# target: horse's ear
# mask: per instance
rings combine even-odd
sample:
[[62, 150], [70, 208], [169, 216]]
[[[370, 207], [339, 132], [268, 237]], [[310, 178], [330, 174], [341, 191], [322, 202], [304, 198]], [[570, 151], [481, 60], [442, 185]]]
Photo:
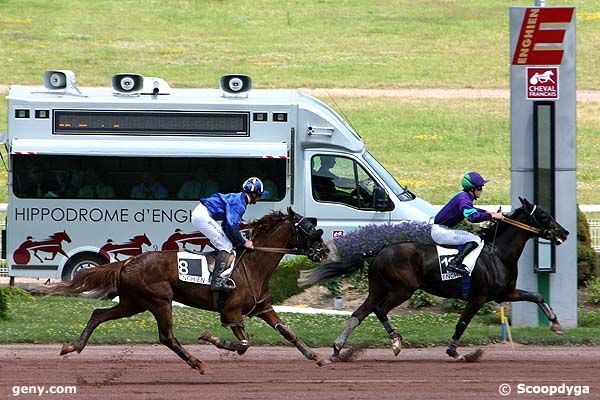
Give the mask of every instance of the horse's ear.
[[524, 198], [523, 198], [519, 196], [518, 198], [522, 205], [524, 205]]
[[293, 207], [288, 207], [287, 209], [288, 215], [292, 216], [296, 214], [295, 213], [292, 208]]

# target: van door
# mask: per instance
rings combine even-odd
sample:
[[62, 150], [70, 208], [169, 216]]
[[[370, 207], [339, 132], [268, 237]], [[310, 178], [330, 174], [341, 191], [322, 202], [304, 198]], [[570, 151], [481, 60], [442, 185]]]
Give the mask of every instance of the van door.
[[393, 205], [392, 201], [387, 208], [376, 205], [374, 193], [382, 187], [380, 181], [359, 160], [347, 154], [338, 154], [308, 150], [305, 154], [305, 194], [305, 216], [318, 217], [318, 226], [325, 231], [323, 238], [328, 240], [345, 234], [365, 225], [386, 223], [390, 221]]

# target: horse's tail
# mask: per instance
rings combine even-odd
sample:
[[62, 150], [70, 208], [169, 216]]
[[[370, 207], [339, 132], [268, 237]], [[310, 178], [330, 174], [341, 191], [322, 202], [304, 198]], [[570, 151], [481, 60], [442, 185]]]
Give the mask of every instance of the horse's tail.
[[87, 291], [104, 292], [108, 292], [114, 289], [118, 289], [120, 281], [120, 273], [122, 268], [128, 260], [124, 261], [119, 261], [83, 270], [76, 274], [72, 281], [60, 282], [50, 285], [43, 291], [50, 295], [76, 295]]
[[355, 254], [340, 261], [330, 261], [310, 270], [302, 271], [298, 282], [300, 286], [306, 286], [328, 279], [350, 274], [363, 266], [365, 259], [374, 255], [372, 252], [365, 254]]

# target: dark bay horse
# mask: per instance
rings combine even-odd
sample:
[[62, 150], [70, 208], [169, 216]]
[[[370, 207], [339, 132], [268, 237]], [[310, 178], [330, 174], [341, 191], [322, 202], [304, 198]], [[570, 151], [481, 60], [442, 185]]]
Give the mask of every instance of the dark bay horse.
[[[95, 328], [103, 322], [132, 316], [147, 310], [153, 314], [158, 324], [160, 342], [170, 348], [193, 368], [204, 374], [205, 365], [185, 350], [174, 336], [172, 329], [172, 300], [191, 306], [212, 311], [217, 311], [210, 286], [180, 281], [178, 277], [178, 260], [176, 251], [146, 252], [128, 260], [115, 262], [79, 272], [71, 282], [58, 283], [49, 289], [50, 294], [72, 295], [92, 290], [103, 291], [116, 289], [119, 295], [119, 303], [111, 308], [94, 310], [85, 328], [77, 340], [62, 347], [61, 355], [76, 351], [81, 353]], [[316, 221], [301, 216], [288, 207], [288, 214], [275, 211], [251, 224], [251, 235], [256, 251], [239, 254], [237, 262], [238, 266], [231, 277], [236, 282], [237, 288], [228, 294], [220, 311], [222, 323], [231, 328], [239, 342], [232, 342], [220, 339], [207, 332], [202, 333], [201, 339], [209, 341], [219, 348], [243, 354], [249, 347], [249, 336], [244, 329], [243, 316], [259, 316], [299, 349], [307, 358], [314, 361], [320, 366], [328, 361], [305, 345], [288, 326], [284, 324], [272, 307], [269, 286], [270, 277], [285, 253], [304, 254], [314, 261], [321, 261], [329, 253], [321, 238], [323, 231], [315, 228]]]
[[[526, 243], [534, 235], [560, 244], [566, 239], [569, 233], [553, 219], [551, 214], [521, 198], [522, 206], [507, 214], [505, 220], [490, 228], [483, 234], [486, 244], [471, 276], [471, 287], [467, 299], [467, 304], [460, 317], [446, 352], [450, 357], [460, 358], [457, 350], [458, 342], [475, 313], [488, 301], [504, 302], [527, 301], [536, 303], [552, 323], [551, 328], [554, 332], [562, 333], [562, 329], [554, 312], [539, 293], [523, 291], [516, 288], [518, 271], [517, 264]], [[377, 253], [369, 266], [368, 274], [369, 292], [365, 301], [352, 315], [345, 328], [333, 345], [334, 349], [333, 359], [340, 356], [340, 352], [354, 328], [355, 328], [373, 311], [385, 328], [391, 340], [394, 352], [397, 356], [401, 349], [402, 337], [388, 318], [388, 312], [410, 298], [415, 290], [420, 289], [440, 297], [462, 299], [461, 279], [442, 281], [436, 248], [433, 244], [406, 242], [385, 247]], [[350, 273], [361, 267], [367, 255], [356, 255], [345, 261], [327, 262], [305, 274], [301, 279], [301, 284], [310, 284]], [[507, 223], [513, 221], [520, 222], [521, 228]]]

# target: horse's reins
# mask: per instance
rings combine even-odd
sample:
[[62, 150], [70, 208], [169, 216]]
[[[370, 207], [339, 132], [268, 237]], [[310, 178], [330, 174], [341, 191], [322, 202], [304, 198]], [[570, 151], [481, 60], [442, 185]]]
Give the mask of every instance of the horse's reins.
[[287, 254], [295, 254], [300, 255], [304, 253], [300, 250], [296, 249], [276, 248], [270, 247], [257, 247], [255, 246], [252, 250], [259, 251]]
[[[519, 221], [505, 217], [500, 221], [503, 221], [509, 224], [524, 230], [531, 232], [535, 234], [539, 234], [542, 230], [538, 228], [532, 226]], [[534, 214], [536, 210], [537, 206], [538, 205], [534, 205], [529, 215], [535, 220]]]
[[[249, 315], [256, 307], [260, 303], [266, 299], [258, 300], [253, 288], [252, 285], [248, 270], [245, 263], [243, 256], [247, 251], [249, 249], [244, 249], [237, 260], [234, 265], [234, 271], [239, 263], [241, 263], [243, 267], [243, 271], [250, 290], [253, 298], [254, 304], [252, 308], [247, 315]], [[300, 255], [304, 254], [301, 250], [297, 249], [276, 248], [272, 247], [266, 247], [256, 246], [251, 250], [257, 251], [261, 251], [274, 253], [287, 254], [296, 254]], [[250, 239], [253, 235], [253, 232], [254, 231], [250, 230], [249, 235]]]
[[519, 221], [504, 217], [501, 221], [527, 231], [531, 232], [535, 234], [539, 234], [541, 231], [541, 229], [532, 226], [521, 222]]

